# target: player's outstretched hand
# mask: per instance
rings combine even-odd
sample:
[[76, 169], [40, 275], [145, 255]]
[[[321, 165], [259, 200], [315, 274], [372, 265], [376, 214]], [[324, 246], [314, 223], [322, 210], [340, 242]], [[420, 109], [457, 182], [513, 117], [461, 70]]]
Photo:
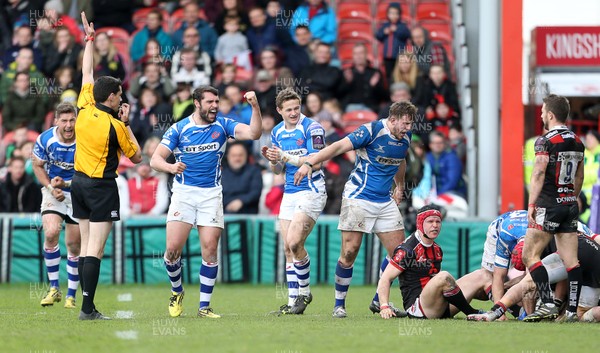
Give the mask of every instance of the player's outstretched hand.
[[312, 179], [312, 169], [308, 166], [304, 164], [297, 169], [297, 171], [294, 176], [294, 183], [295, 185], [299, 185], [304, 177], [308, 177], [308, 179]]
[[53, 197], [60, 202], [62, 202], [65, 198], [65, 196], [62, 190], [58, 188], [54, 188], [52, 192]]
[[61, 189], [65, 187], [65, 183], [63, 179], [59, 176], [55, 176], [50, 182], [51, 186], [54, 188], [59, 188]]
[[85, 34], [88, 37], [95, 37], [95, 31], [93, 23], [88, 23], [88, 21], [86, 17], [85, 12], [82, 12], [81, 15], [82, 23]]
[[173, 174], [179, 174], [183, 172], [187, 167], [183, 162], [177, 162], [171, 165], [171, 171], [169, 171]]
[[380, 316], [384, 319], [388, 319], [396, 316], [394, 312], [391, 308], [387, 308], [385, 309], [381, 309], [380, 312]]
[[256, 95], [254, 91], [249, 91], [245, 93], [244, 97], [249, 104], [251, 104], [252, 107], [257, 108], [259, 107], [258, 101]]

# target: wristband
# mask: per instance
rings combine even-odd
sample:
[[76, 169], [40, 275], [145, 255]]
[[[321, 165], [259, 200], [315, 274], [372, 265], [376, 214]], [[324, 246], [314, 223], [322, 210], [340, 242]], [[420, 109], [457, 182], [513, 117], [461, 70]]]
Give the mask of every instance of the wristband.
[[51, 184], [49, 184], [45, 187], [51, 194], [54, 190], [54, 187], [51, 186]]
[[380, 310], [390, 309], [390, 306], [386, 304], [385, 305], [381, 305], [380, 308]]
[[86, 36], [88, 35], [84, 36], [84, 42], [91, 41], [93, 42], [95, 38], [94, 36]]
[[536, 204], [534, 203], [530, 203], [529, 202], [528, 207], [536, 207]]
[[307, 161], [306, 160], [303, 164], [311, 168], [311, 169], [313, 168], [313, 164]]
[[67, 186], [67, 188], [71, 187], [71, 182], [73, 181], [65, 181], [64, 184], [66, 188]]
[[123, 122], [126, 127], [130, 126], [129, 120]]

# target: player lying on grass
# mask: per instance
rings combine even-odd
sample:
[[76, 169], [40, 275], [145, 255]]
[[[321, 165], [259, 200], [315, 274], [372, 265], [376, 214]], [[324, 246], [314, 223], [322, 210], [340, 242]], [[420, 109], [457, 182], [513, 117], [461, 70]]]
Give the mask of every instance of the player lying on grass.
[[[600, 298], [600, 247], [598, 243], [600, 239], [596, 234], [591, 237], [579, 231], [578, 236], [578, 256], [583, 273], [582, 289], [577, 313], [579, 318], [589, 321], [595, 321], [594, 314], [600, 312], [600, 309], [594, 308]], [[470, 315], [466, 318], [471, 321], [494, 321], [503, 315], [507, 307], [515, 304], [524, 299], [535, 299], [536, 286], [529, 272], [521, 282], [511, 288], [487, 313]], [[555, 305], [561, 306], [566, 295], [566, 284], [567, 274], [565, 266], [556, 252], [553, 252], [543, 258], [542, 262], [548, 271], [550, 284], [558, 283], [555, 292]], [[523, 241], [520, 241], [513, 251], [512, 260], [517, 269], [525, 269], [522, 258]], [[550, 250], [556, 250], [555, 244], [550, 244]], [[551, 251], [547, 248], [546, 254]]]
[[470, 306], [469, 301], [476, 295], [483, 291], [481, 273], [474, 272], [456, 281], [451, 274], [445, 271], [440, 271], [443, 254], [442, 249], [435, 241], [440, 233], [442, 220], [440, 211], [429, 205], [420, 209], [417, 214], [417, 230], [402, 244], [395, 249], [393, 256], [378, 282], [378, 291], [381, 302], [380, 307], [380, 316], [386, 320], [396, 315], [388, 303], [391, 283], [395, 278], [399, 278], [404, 307], [409, 317], [414, 318], [448, 318], [453, 316], [460, 310], [467, 315], [479, 312]]

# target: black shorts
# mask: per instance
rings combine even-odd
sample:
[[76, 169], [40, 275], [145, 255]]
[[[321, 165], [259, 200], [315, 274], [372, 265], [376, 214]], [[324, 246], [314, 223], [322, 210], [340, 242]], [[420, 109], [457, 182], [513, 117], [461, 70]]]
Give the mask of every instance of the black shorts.
[[562, 233], [573, 233], [577, 232], [578, 225], [579, 211], [577, 203], [569, 205], [564, 205], [549, 207], [542, 207], [536, 206], [535, 223], [534, 225], [529, 225], [529, 227], [544, 231], [551, 234]]
[[72, 182], [71, 190], [73, 209], [73, 217], [81, 219], [87, 219], [92, 222], [97, 222], [116, 221], [120, 220], [120, 200], [116, 180], [112, 179], [90, 178], [83, 173], [75, 172]]

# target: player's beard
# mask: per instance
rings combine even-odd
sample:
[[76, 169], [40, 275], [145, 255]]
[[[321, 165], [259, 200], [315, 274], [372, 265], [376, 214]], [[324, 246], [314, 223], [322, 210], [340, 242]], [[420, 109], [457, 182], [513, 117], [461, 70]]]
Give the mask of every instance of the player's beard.
[[210, 117], [211, 113], [209, 113], [209, 109], [203, 110], [201, 107], [199, 110], [199, 114], [201, 121], [207, 124], [212, 124], [216, 119], [216, 113], [214, 113], [212, 118]]

